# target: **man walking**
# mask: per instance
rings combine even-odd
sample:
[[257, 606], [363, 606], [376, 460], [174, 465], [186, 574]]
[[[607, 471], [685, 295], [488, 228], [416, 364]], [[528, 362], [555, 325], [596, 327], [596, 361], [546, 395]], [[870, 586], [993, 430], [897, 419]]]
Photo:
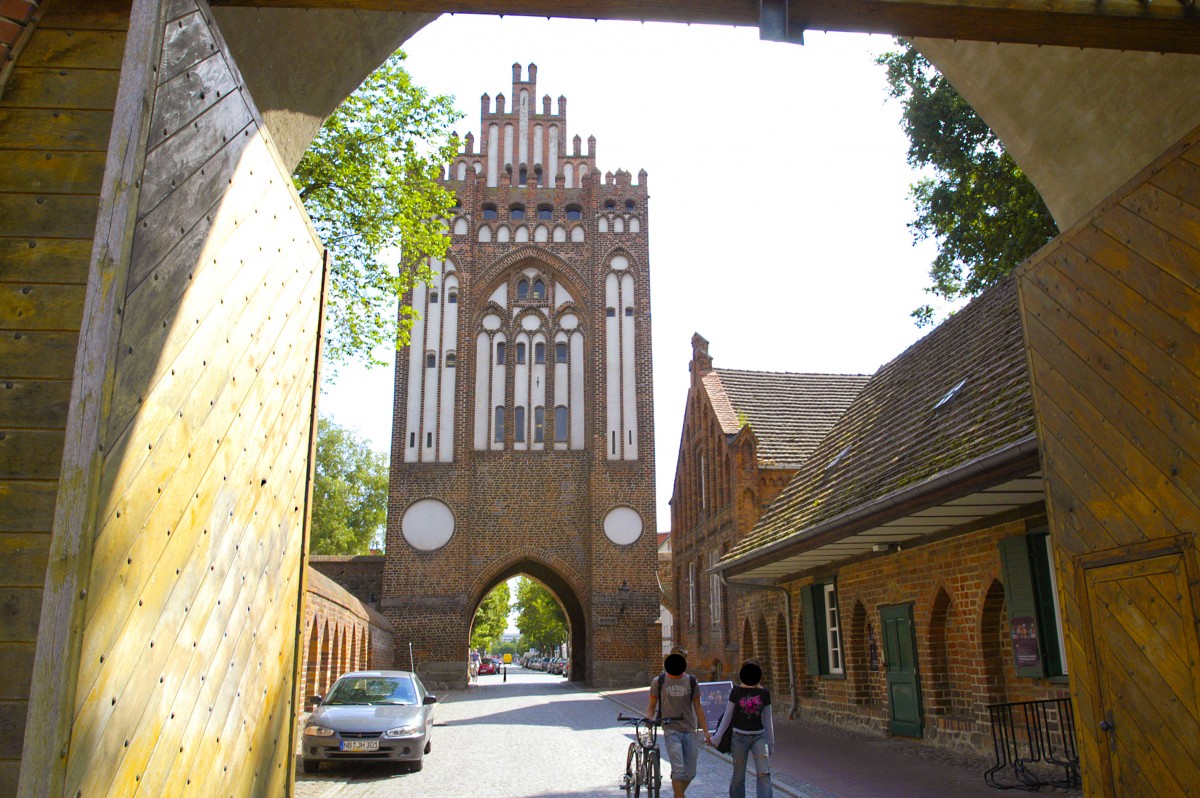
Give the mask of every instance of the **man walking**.
[[699, 746], [696, 730], [701, 730], [707, 744], [711, 741], [696, 679], [686, 672], [686, 649], [676, 646], [664, 660], [664, 672], [651, 681], [646, 718], [673, 718], [663, 728], [664, 743], [671, 766], [671, 780], [675, 798], [684, 798], [687, 786], [695, 778]]

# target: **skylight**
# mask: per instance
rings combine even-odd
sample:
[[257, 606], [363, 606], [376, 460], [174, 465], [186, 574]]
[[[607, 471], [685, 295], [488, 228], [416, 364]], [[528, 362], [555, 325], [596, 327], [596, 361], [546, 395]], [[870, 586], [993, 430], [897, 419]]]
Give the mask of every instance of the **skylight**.
[[827, 464], [826, 468], [827, 470], [836, 466], [850, 451], [852, 444], [845, 447]]
[[968, 380], [968, 378], [964, 378], [947, 392], [937, 403], [934, 408], [936, 410], [950, 401], [965, 384]]

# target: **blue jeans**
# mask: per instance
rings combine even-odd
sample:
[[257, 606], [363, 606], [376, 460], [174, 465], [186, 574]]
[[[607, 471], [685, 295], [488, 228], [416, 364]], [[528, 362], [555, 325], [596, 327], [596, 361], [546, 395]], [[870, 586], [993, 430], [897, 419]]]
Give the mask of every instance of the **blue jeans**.
[[733, 760], [733, 772], [729, 789], [729, 798], [745, 798], [745, 785], [748, 754], [753, 753], [757, 774], [756, 789], [756, 798], [772, 798], [771, 776], [767, 751], [767, 736], [765, 732], [754, 734], [741, 734], [734, 732], [732, 736], [731, 753]]
[[671, 765], [671, 772], [670, 777], [672, 781], [689, 782], [695, 778], [697, 768], [698, 748], [695, 732], [685, 731], [663, 730], [664, 744], [668, 759]]

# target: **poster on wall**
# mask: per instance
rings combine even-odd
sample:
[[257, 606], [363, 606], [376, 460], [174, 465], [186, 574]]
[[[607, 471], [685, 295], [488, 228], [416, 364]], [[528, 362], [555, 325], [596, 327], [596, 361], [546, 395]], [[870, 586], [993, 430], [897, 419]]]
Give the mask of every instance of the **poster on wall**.
[[701, 703], [705, 713], [708, 728], [711, 733], [715, 731], [727, 706], [729, 696], [733, 685], [732, 681], [719, 681], [715, 682], [699, 682], [699, 690]]
[[1036, 667], [1040, 665], [1040, 648], [1038, 643], [1035, 619], [1031, 616], [1021, 616], [1012, 618], [1011, 629], [1011, 636], [1016, 667]]

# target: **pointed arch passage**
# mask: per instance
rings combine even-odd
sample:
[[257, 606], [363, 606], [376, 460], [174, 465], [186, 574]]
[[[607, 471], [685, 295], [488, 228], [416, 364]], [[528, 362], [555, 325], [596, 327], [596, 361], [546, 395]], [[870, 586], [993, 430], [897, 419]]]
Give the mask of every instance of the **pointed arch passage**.
[[928, 651], [926, 660], [929, 664], [929, 683], [927, 688], [930, 708], [936, 714], [948, 715], [953, 714], [953, 689], [950, 678], [950, 656], [947, 643], [947, 630], [951, 608], [951, 602], [949, 596], [944, 588], [939, 588], [931, 609], [928, 636]]

